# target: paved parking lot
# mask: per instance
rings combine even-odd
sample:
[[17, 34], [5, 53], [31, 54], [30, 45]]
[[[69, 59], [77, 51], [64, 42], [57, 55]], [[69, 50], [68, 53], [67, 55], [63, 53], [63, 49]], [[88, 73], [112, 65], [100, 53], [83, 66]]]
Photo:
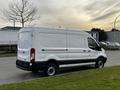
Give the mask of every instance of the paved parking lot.
[[28, 80], [34, 78], [41, 77], [38, 75], [32, 74], [31, 72], [27, 72], [19, 69], [17, 68], [16, 67], [15, 60], [16, 62], [16, 57], [7, 57], [5, 58], [0, 58], [0, 84], [9, 83], [17, 82], [25, 80]]
[[120, 65], [120, 51], [107, 51], [106, 53], [108, 57], [108, 60], [105, 66], [113, 66]]
[[[0, 58], [0, 84], [3, 84], [17, 82], [27, 80], [38, 78], [42, 77], [43, 76], [41, 72], [41, 74], [33, 74], [30, 72], [21, 70], [17, 68], [16, 67], [15, 63], [16, 59], [16, 57], [6, 57], [4, 58]], [[107, 52], [108, 60], [105, 66], [107, 67], [110, 66], [120, 65], [120, 51], [107, 51], [106, 54]]]

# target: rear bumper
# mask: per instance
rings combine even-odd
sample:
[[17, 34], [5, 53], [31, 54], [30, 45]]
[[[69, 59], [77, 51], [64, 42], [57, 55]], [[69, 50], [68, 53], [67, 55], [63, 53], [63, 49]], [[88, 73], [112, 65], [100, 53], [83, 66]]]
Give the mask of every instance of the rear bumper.
[[19, 60], [16, 60], [16, 67], [22, 69], [23, 70], [30, 71], [39, 70], [43, 70], [46, 66], [46, 62], [36, 62], [32, 64], [32, 63]]

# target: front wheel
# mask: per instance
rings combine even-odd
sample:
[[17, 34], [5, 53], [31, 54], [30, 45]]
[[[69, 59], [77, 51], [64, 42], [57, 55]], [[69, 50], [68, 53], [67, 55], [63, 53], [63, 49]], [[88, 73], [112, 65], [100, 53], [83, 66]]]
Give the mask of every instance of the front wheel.
[[101, 58], [99, 58], [95, 65], [95, 68], [103, 68], [104, 66], [104, 60]]
[[57, 66], [55, 64], [51, 63], [50, 64], [49, 63], [44, 71], [47, 76], [52, 76], [56, 74], [57, 70]]

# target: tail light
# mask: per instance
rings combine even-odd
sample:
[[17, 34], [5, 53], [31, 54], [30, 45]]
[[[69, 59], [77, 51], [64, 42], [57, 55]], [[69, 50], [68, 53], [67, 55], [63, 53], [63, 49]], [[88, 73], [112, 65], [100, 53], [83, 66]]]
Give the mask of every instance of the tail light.
[[30, 63], [35, 63], [35, 48], [31, 48], [30, 53]]

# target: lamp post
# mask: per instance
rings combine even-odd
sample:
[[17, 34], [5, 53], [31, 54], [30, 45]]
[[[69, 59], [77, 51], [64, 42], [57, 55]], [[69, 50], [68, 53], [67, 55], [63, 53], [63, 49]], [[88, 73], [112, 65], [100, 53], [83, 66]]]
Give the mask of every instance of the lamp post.
[[117, 21], [120, 16], [120, 14], [115, 18], [114, 23], [114, 31], [113, 32], [114, 36], [114, 40], [113, 40], [115, 43], [115, 36], [116, 24]]
[[120, 14], [115, 18], [114, 25], [114, 29], [116, 29], [116, 24], [117, 20], [120, 16]]

